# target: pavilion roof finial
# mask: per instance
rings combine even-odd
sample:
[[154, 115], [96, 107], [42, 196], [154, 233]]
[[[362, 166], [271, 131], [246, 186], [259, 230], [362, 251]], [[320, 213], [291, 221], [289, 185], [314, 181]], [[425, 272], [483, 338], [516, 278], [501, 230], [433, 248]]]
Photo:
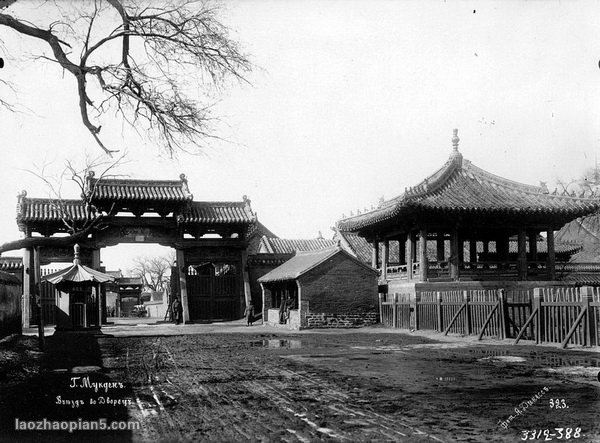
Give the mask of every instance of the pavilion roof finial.
[[454, 152], [458, 153], [458, 147], [460, 140], [460, 139], [458, 136], [458, 130], [456, 127], [453, 131], [452, 143]]
[[75, 265], [79, 265], [80, 263], [80, 259], [79, 261], [80, 255], [80, 248], [79, 244], [75, 244], [74, 247], [74, 257], [73, 264]]

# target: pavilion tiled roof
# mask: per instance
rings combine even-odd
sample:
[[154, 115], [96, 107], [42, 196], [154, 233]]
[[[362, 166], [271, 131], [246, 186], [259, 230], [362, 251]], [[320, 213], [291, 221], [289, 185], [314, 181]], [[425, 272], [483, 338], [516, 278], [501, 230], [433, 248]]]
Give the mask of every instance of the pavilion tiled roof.
[[106, 178], [94, 179], [92, 174], [88, 178], [89, 186], [94, 192], [93, 200], [126, 201], [151, 201], [178, 202], [191, 201], [193, 197], [189, 190], [186, 178], [184, 174], [180, 174], [180, 180], [150, 180], [128, 179], [116, 179]]
[[214, 223], [249, 224], [255, 222], [256, 218], [249, 204], [249, 200], [246, 199], [241, 202], [191, 202], [179, 217], [180, 223], [200, 223], [198, 224]]
[[[373, 246], [364, 238], [355, 233], [340, 231], [334, 228], [335, 231], [334, 240], [340, 239], [341, 246], [364, 263], [370, 264], [372, 261]], [[397, 248], [390, 248], [388, 251], [388, 259], [389, 263], [395, 263], [399, 262], [399, 252]], [[381, 258], [383, 255], [383, 242], [379, 242], [379, 252]]]
[[297, 252], [296, 255], [278, 267], [258, 279], [259, 282], [267, 282], [293, 280], [297, 278], [323, 263], [335, 256], [337, 254], [344, 254], [356, 262], [361, 264], [375, 273], [375, 270], [365, 265], [340, 247], [333, 247], [314, 251]]
[[534, 214], [542, 216], [552, 214], [576, 217], [591, 213], [600, 208], [600, 201], [598, 197], [589, 193], [582, 195], [549, 193], [546, 187], [527, 185], [503, 178], [481, 169], [462, 157], [457, 148], [458, 138], [455, 133], [455, 148], [447, 162], [437, 171], [414, 187], [406, 189], [404, 193], [395, 198], [381, 203], [377, 209], [339, 220], [336, 226], [342, 231], [356, 231], [392, 219], [400, 215], [422, 210], [435, 210], [460, 214], [508, 213], [517, 215]]
[[322, 238], [310, 239], [285, 239], [262, 236], [259, 247], [259, 252], [266, 253], [282, 254], [289, 253], [294, 253], [298, 251], [311, 251], [320, 250], [326, 248], [330, 248], [336, 245], [336, 241]]

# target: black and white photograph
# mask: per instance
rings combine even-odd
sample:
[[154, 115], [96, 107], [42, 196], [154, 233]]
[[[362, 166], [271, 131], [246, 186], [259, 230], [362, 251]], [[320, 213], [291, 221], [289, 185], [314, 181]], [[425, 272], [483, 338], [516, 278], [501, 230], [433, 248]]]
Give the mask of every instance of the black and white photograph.
[[276, 0], [0, 0], [0, 442], [439, 442], [600, 442], [600, 1]]

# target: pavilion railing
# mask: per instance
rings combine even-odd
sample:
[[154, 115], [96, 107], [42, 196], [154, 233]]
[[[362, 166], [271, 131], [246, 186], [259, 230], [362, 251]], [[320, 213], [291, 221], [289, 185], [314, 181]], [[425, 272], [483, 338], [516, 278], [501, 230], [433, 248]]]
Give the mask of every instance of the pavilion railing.
[[454, 290], [422, 292], [415, 294], [403, 293], [387, 294], [387, 298], [380, 298], [381, 322], [387, 327], [416, 330], [434, 330], [444, 334], [455, 333], [466, 335], [477, 335], [480, 340], [484, 337], [511, 338], [516, 345], [522, 339], [533, 340], [537, 343], [560, 344], [563, 348], [570, 344], [585, 346], [598, 346], [600, 342], [600, 288], [567, 286], [516, 290]]
[[[463, 262], [459, 267], [459, 280], [514, 280], [519, 278], [519, 265], [517, 261], [482, 261], [480, 262]], [[567, 275], [573, 276], [579, 274], [600, 274], [600, 263], [587, 263], [555, 262], [555, 273], [558, 280]], [[547, 261], [527, 261], [527, 280], [549, 280]], [[429, 280], [444, 279], [450, 279], [450, 267], [447, 261], [436, 262], [432, 261], [427, 263], [427, 276]], [[387, 273], [388, 279], [408, 280], [407, 265], [392, 265], [387, 267]], [[418, 279], [420, 275], [420, 263], [413, 263], [413, 278]]]
[[[395, 265], [393, 266], [389, 266], [385, 269], [387, 269], [387, 274], [389, 278], [395, 278], [404, 280], [408, 280], [408, 265]], [[413, 263], [413, 271], [412, 275], [416, 277], [420, 272], [420, 267], [419, 263]]]

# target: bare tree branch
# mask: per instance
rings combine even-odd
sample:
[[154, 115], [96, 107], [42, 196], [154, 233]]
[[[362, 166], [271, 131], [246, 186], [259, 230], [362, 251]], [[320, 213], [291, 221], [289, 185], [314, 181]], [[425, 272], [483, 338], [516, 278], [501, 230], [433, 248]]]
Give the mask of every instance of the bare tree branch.
[[[199, 86], [208, 92], [211, 87], [221, 88], [230, 79], [245, 82], [245, 76], [253, 66], [229, 35], [229, 31], [218, 19], [219, 10], [211, 1], [169, 0], [160, 8], [154, 7], [152, 1], [96, 0], [79, 5], [81, 9], [64, 13], [62, 17], [44, 26], [32, 24], [10, 12], [0, 13], [0, 26], [5, 26], [24, 36], [44, 41], [52, 51], [51, 58], [74, 77], [78, 96], [78, 104], [81, 121], [101, 148], [108, 154], [117, 152], [105, 146], [100, 135], [102, 125], [90, 119], [90, 110], [96, 110], [99, 120], [111, 108], [137, 130], [137, 126], [159, 138], [167, 154], [173, 155], [189, 145], [201, 150], [206, 139], [214, 138], [210, 105], [200, 103], [193, 92]], [[73, 58], [74, 48], [80, 48], [78, 59]], [[89, 81], [93, 82], [97, 88], [90, 88]], [[42, 6], [49, 8], [53, 6], [49, 3]], [[6, 11], [6, 7], [0, 6], [0, 10]]]

